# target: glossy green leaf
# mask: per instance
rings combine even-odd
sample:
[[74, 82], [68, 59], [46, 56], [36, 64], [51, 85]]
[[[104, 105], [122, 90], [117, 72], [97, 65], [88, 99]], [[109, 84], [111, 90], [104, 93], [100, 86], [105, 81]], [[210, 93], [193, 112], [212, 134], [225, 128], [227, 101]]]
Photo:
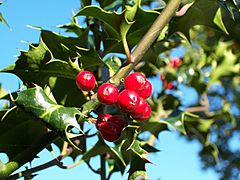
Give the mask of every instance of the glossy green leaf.
[[169, 33], [170, 35], [174, 33], [175, 32], [180, 32], [184, 34], [189, 40], [190, 38], [189, 32], [192, 27], [196, 25], [204, 25], [212, 28], [219, 29], [219, 27], [214, 23], [214, 19], [220, 6], [217, 1], [207, 0], [196, 0], [194, 3], [187, 11], [183, 16], [179, 17], [175, 17], [171, 23], [170, 24]]
[[103, 154], [108, 153], [112, 156], [110, 157], [113, 158], [119, 167], [126, 166], [126, 165], [122, 157], [121, 153], [120, 149], [119, 151], [120, 146], [117, 146], [114, 148], [109, 147], [103, 140], [103, 139], [100, 138], [96, 144], [90, 149], [85, 153], [83, 155], [81, 159], [85, 161], [89, 161], [92, 157]]
[[[32, 113], [35, 117], [40, 119], [49, 126], [49, 128], [53, 130], [61, 136], [65, 138], [69, 142], [76, 147], [71, 140], [73, 138], [84, 135], [76, 119], [76, 115], [78, 115], [81, 113], [75, 108], [65, 107], [57, 104], [50, 99], [49, 98], [45, 93], [41, 87], [37, 86], [36, 87], [25, 90], [20, 93], [15, 101], [16, 104], [24, 109], [27, 113]], [[78, 131], [76, 132], [73, 131]]]
[[158, 138], [159, 133], [163, 132], [161, 131], [166, 131], [170, 130], [168, 128], [167, 122], [166, 124], [164, 121], [157, 121], [153, 122], [149, 122], [142, 124], [140, 128], [141, 132], [148, 131], [152, 134], [157, 138]]
[[128, 172], [129, 172], [129, 177], [127, 178], [131, 180], [140, 179], [147, 179], [146, 175], [146, 171], [145, 164], [148, 163], [149, 163], [149, 161], [145, 159], [141, 158], [141, 157], [134, 153], [132, 153], [131, 157], [131, 161], [130, 168]]
[[54, 140], [57, 136], [53, 133], [47, 133], [46, 128], [42, 122], [31, 114], [25, 112], [18, 108], [10, 110], [4, 110], [0, 111], [0, 153], [5, 153], [8, 157], [8, 162], [4, 164], [0, 161], [0, 179], [4, 177], [9, 175], [24, 164], [33, 160], [38, 153]]
[[86, 16], [90, 16], [98, 19], [102, 21], [103, 21], [106, 26], [106, 29], [109, 34], [116, 39], [120, 39], [120, 33], [119, 24], [121, 24], [123, 18], [123, 14], [122, 13], [110, 12], [104, 10], [99, 7], [95, 6], [87, 6], [83, 8], [75, 15], [78, 16], [82, 16], [82, 15]]
[[218, 24], [218, 27], [222, 29], [222, 31], [226, 33], [227, 34], [229, 34], [225, 26], [223, 21], [222, 16], [221, 8], [219, 8], [216, 13], [215, 17], [214, 17], [213, 21], [217, 26]]
[[104, 61], [107, 66], [109, 70], [110, 77], [112, 77], [120, 68], [122, 64], [120, 59], [117, 57], [113, 56]]
[[57, 28], [61, 28], [66, 30], [66, 32], [72, 32], [76, 34], [76, 35], [80, 37], [85, 33], [89, 31], [87, 30], [86, 29], [81, 27], [78, 23], [77, 16], [76, 18], [74, 14], [73, 13], [72, 20], [70, 23], [62, 25], [57, 26]]
[[0, 71], [3, 72], [7, 72], [15, 74], [21, 78], [23, 82], [28, 83], [35, 83], [44, 86], [48, 81], [49, 77], [53, 76], [54, 77], [60, 77], [72, 79], [75, 79], [77, 72], [77, 71], [70, 66], [67, 62], [61, 60], [55, 59], [51, 59], [51, 53], [48, 49], [45, 43], [41, 40], [39, 45], [36, 47], [32, 45], [30, 45], [30, 50], [25, 52], [23, 51], [22, 50], [21, 54], [15, 64], [13, 64]]

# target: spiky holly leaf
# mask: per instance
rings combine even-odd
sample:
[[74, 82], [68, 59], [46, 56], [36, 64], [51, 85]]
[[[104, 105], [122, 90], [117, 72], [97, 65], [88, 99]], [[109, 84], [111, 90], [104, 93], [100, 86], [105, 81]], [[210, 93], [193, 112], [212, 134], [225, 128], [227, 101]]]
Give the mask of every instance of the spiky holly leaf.
[[137, 153], [133, 153], [135, 152], [131, 153], [131, 161], [130, 166], [128, 179], [130, 180], [141, 179], [146, 179], [146, 169], [145, 167], [146, 163], [150, 163], [147, 159], [143, 158]]
[[78, 16], [90, 16], [98, 19], [104, 22], [106, 27], [105, 27], [107, 31], [110, 35], [116, 39], [120, 39], [120, 34], [119, 23], [120, 25], [123, 19], [124, 18], [123, 13], [110, 12], [106, 11], [101, 8], [97, 6], [87, 6], [83, 8], [75, 15]]
[[80, 114], [80, 112], [75, 108], [65, 107], [57, 104], [50, 99], [45, 93], [41, 87], [37, 86], [36, 87], [25, 90], [19, 93], [19, 94], [15, 102], [18, 106], [22, 108], [27, 112], [32, 114], [37, 118], [38, 118], [42, 121], [49, 126], [49, 128], [63, 137], [70, 143], [77, 148], [79, 148], [72, 142], [71, 138], [75, 138], [83, 135], [83, 133], [78, 123], [77, 124], [76, 116]]
[[[155, 11], [149, 11], [143, 10], [140, 6], [140, 0], [134, 0], [133, 6], [127, 5], [125, 11], [118, 13], [105, 10], [99, 7], [93, 6], [87, 6], [79, 11], [76, 16], [90, 16], [100, 20], [105, 23], [103, 27], [105, 31], [102, 32], [103, 42], [105, 48], [104, 55], [105, 55], [111, 52], [117, 52], [122, 53], [124, 52], [123, 43], [122, 41], [126, 41], [126, 38], [130, 49], [136, 45], [136, 44], [141, 38], [148, 29], [155, 19], [159, 13]], [[141, 25], [144, 23], [144, 26]]]
[[120, 68], [122, 64], [120, 59], [114, 56], [111, 57], [104, 61], [107, 66], [109, 70], [109, 74], [111, 78]]
[[180, 32], [183, 33], [190, 41], [190, 37], [189, 32], [192, 27], [196, 25], [202, 25], [210, 27], [218, 30], [223, 29], [221, 30], [227, 33], [226, 28], [222, 20], [221, 13], [219, 12], [220, 8], [220, 4], [218, 1], [206, 0], [195, 0], [194, 4], [190, 7], [184, 15], [179, 17], [175, 17], [171, 23], [170, 22], [169, 33], [170, 35], [176, 32]]
[[[28, 85], [37, 84], [43, 87], [49, 85], [58, 103], [67, 106], [72, 106], [79, 107], [85, 102], [85, 98], [81, 92], [77, 87], [75, 83], [75, 77], [79, 70], [76, 64], [82, 64], [82, 68], [94, 68], [97, 66], [103, 66], [104, 64], [97, 52], [92, 49], [88, 49], [80, 48], [86, 45], [85, 39], [86, 35], [76, 38], [65, 37], [49, 31], [41, 30], [41, 35], [40, 42], [37, 46], [31, 45], [29, 51], [22, 51], [16, 63], [0, 71], [5, 72], [12, 73], [20, 77], [23, 82]], [[61, 88], [66, 86], [72, 88]], [[69, 59], [75, 57], [76, 59]]]
[[142, 124], [140, 128], [141, 132], [148, 131], [152, 134], [157, 138], [158, 138], [159, 133], [163, 132], [161, 131], [166, 131], [170, 130], [168, 128], [167, 122], [166, 124], [164, 121], [153, 121], [149, 122]]
[[99, 138], [98, 142], [90, 149], [84, 153], [81, 159], [85, 161], [89, 161], [92, 157], [99, 155], [108, 153], [111, 157], [113, 159], [114, 159], [118, 167], [124, 171], [124, 167], [126, 166], [125, 162], [122, 157], [121, 151], [119, 149], [120, 146], [116, 146], [115, 148], [110, 147], [106, 144], [102, 138]]
[[0, 179], [9, 175], [24, 164], [33, 160], [38, 153], [54, 140], [57, 136], [53, 133], [47, 133], [46, 128], [43, 123], [38, 120], [38, 118], [34, 117], [32, 114], [24, 112], [24, 111], [18, 108], [10, 110], [1, 110], [0, 113], [0, 153], [6, 153], [9, 159], [7, 163], [2, 163], [0, 159]]
[[[11, 27], [9, 25], [3, 17], [2, 13], [0, 11], [0, 22], [1, 22], [8, 26], [9, 29]], [[2, 3], [4, 2], [0, 1], [0, 5], [4, 4]]]

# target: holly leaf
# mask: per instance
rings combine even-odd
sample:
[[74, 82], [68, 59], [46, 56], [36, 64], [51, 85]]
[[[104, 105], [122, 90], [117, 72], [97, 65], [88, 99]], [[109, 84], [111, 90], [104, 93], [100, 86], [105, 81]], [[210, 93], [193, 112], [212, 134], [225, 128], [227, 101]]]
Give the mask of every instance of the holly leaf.
[[166, 124], [164, 121], [151, 121], [153, 122], [148, 122], [141, 125], [140, 130], [142, 132], [148, 131], [152, 134], [157, 138], [158, 138], [159, 133], [163, 132], [161, 131], [166, 131], [170, 130], [168, 128], [167, 122]]
[[225, 50], [223, 56], [223, 60], [217, 65], [213, 66], [213, 69], [210, 75], [210, 83], [213, 83], [217, 81], [222, 77], [229, 76], [231, 76], [235, 74], [239, 74], [239, 71], [240, 65], [238, 61], [237, 56], [233, 54], [231, 50]]
[[146, 159], [144, 159], [137, 154], [133, 153], [131, 155], [131, 161], [130, 168], [128, 172], [129, 172], [129, 176], [128, 178], [129, 180], [142, 179], [147, 179], [146, 176], [146, 171], [145, 164], [150, 162]]
[[187, 38], [187, 39], [191, 39], [190, 38], [189, 32], [192, 27], [196, 25], [202, 25], [210, 27], [219, 30], [221, 29], [226, 32], [226, 29], [222, 22], [221, 15], [218, 11], [220, 7], [218, 1], [206, 0], [196, 0], [194, 3], [187, 11], [183, 16], [173, 18], [173, 21], [171, 21], [169, 29], [169, 35], [171, 35], [176, 32], [180, 32], [184, 34]]
[[78, 149], [78, 147], [73, 143], [71, 139], [81, 136], [84, 134], [76, 120], [76, 115], [80, 115], [80, 112], [75, 108], [65, 107], [57, 104], [50, 99], [45, 93], [41, 87], [37, 86], [36, 87], [25, 90], [20, 93], [15, 101], [15, 102], [18, 106], [23, 108], [25, 112], [31, 113], [37, 118], [44, 122], [49, 128], [58, 134], [65, 139], [71, 144]]
[[0, 159], [0, 179], [9, 176], [13, 172], [24, 164], [33, 160], [39, 152], [43, 149], [48, 145], [57, 137], [55, 133], [47, 133], [46, 128], [43, 123], [31, 114], [27, 113], [22, 110], [18, 108], [15, 108], [11, 110], [1, 110], [0, 113], [0, 153], [6, 153], [9, 159], [7, 163], [2, 163]]
[[47, 47], [43, 40], [40, 40], [40, 44], [35, 47], [34, 45], [30, 45], [29, 47], [29, 51], [22, 51], [21, 54], [15, 64], [13, 64], [7, 67], [0, 71], [1, 72], [5, 72], [12, 73], [18, 76], [24, 82], [30, 83], [34, 83], [38, 84], [42, 86], [46, 85], [48, 82], [49, 77], [60, 77], [64, 78], [75, 79], [77, 72], [77, 71], [70, 66], [67, 62], [61, 60], [55, 59], [51, 59], [51, 53]]
[[122, 157], [120, 149], [118, 149], [122, 146], [117, 146], [114, 148], [109, 147], [104, 141], [101, 137], [96, 144], [90, 149], [85, 153], [83, 155], [81, 159], [85, 161], [89, 161], [92, 157], [99, 155], [108, 153], [115, 161], [118, 167], [124, 171], [124, 170], [125, 169], [120, 167], [125, 167], [126, 165]]
[[[1, 22], [6, 25], [10, 30], [11, 28], [7, 22], [4, 18], [1, 12], [0, 13], [0, 22]], [[2, 4], [1, 2], [0, 6]]]
[[84, 32], [88, 32], [89, 31], [85, 28], [83, 28], [79, 26], [77, 18], [76, 18], [74, 13], [73, 12], [72, 21], [70, 23], [62, 25], [57, 26], [57, 28], [61, 28], [66, 30], [66, 32], [71, 32], [75, 33], [78, 37], [81, 37], [82, 36]]
[[78, 16], [90, 16], [98, 19], [104, 22], [107, 33], [109, 33], [113, 38], [121, 40], [120, 39], [120, 33], [119, 24], [121, 24], [123, 17], [123, 13], [119, 13], [106, 11], [101, 8], [97, 6], [87, 6], [83, 8], [75, 15]]
[[120, 68], [122, 64], [120, 59], [117, 57], [113, 56], [109, 58], [104, 61], [109, 70], [110, 77], [112, 77]]

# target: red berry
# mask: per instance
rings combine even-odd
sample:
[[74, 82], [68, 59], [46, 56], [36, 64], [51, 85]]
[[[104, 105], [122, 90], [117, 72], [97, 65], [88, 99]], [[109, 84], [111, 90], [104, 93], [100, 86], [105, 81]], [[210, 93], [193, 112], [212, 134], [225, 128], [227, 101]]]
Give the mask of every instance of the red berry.
[[174, 86], [172, 82], [169, 82], [167, 85], [167, 89], [171, 89], [170, 90], [174, 88]]
[[118, 116], [113, 116], [110, 114], [102, 114], [104, 115], [99, 115], [96, 124], [96, 126], [100, 133], [102, 137], [106, 140], [111, 142], [117, 140], [120, 136], [125, 124], [124, 120]]
[[160, 74], [161, 75], [159, 75], [162, 82], [163, 86], [166, 86], [167, 82], [167, 81], [164, 76]]
[[125, 89], [126, 90], [124, 90], [119, 94], [118, 99], [118, 105], [120, 109], [124, 112], [132, 112], [138, 107], [140, 100], [140, 99], [139, 95], [135, 92], [134, 91]]
[[129, 90], [134, 90], [132, 91], [138, 92], [138, 91], [143, 89], [144, 87], [145, 82], [146, 84], [146, 79], [144, 75], [140, 73], [136, 72], [131, 74], [130, 74], [125, 78], [124, 83], [124, 87]]
[[87, 71], [81, 71], [76, 77], [76, 84], [78, 87], [80, 89], [84, 91], [90, 91], [94, 89], [96, 82], [96, 80], [94, 76], [91, 72]]
[[147, 80], [144, 86], [144, 89], [143, 89], [138, 92], [139, 96], [145, 99], [147, 99], [152, 93], [152, 87], [151, 83]]
[[152, 110], [151, 109], [150, 105], [147, 103], [146, 108], [146, 110], [144, 114], [143, 115], [143, 116], [135, 118], [135, 120], [140, 121], [145, 121], [150, 118]]
[[139, 106], [130, 114], [134, 119], [142, 117], [142, 116], [147, 112], [148, 104], [144, 98], [140, 97], [140, 99]]
[[118, 98], [118, 91], [117, 87], [111, 84], [107, 83], [103, 84], [99, 87], [97, 92], [97, 96], [100, 102], [107, 105], [111, 105], [117, 102]]
[[177, 68], [181, 66], [182, 62], [182, 61], [179, 57], [175, 57], [170, 60], [170, 65], [169, 63], [170, 67], [175, 68]]

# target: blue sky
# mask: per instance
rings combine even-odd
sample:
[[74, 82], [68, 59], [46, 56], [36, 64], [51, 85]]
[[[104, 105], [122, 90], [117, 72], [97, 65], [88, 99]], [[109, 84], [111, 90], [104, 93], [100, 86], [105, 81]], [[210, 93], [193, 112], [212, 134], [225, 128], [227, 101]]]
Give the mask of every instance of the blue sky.
[[[26, 42], [39, 42], [39, 32], [29, 28], [25, 25], [30, 25], [42, 27], [42, 28], [62, 33], [64, 33], [54, 27], [58, 25], [70, 22], [72, 10], [77, 11], [79, 7], [79, 0], [48, 0], [37, 1], [27, 0], [17, 1], [5, 0], [3, 5], [0, 6], [0, 10], [13, 30], [9, 30], [6, 25], [0, 24], [0, 69], [1, 69], [15, 62], [16, 58], [15, 56], [19, 54], [19, 49], [27, 50], [28, 46]], [[164, 180], [218, 180], [218, 176], [212, 171], [202, 171], [201, 168], [200, 160], [197, 154], [200, 149], [200, 145], [196, 141], [189, 142], [178, 136], [177, 132], [164, 132], [160, 134], [159, 139], [156, 143], [161, 152], [155, 155], [148, 156], [155, 165], [147, 165], [148, 179], [155, 180], [159, 179]], [[75, 168], [68, 170], [63, 170], [55, 167], [39, 172], [37, 177], [34, 179], [74, 179], [79, 178], [86, 179], [98, 179], [99, 176], [91, 172], [85, 164], [81, 164]], [[13, 91], [17, 89], [20, 82], [17, 77], [9, 74], [0, 73], [0, 82], [3, 86], [4, 89]], [[33, 161], [33, 165], [37, 165], [48, 161], [54, 157], [51, 154], [45, 150], [38, 155], [42, 158]], [[115, 174], [112, 179], [126, 179], [126, 175], [122, 178], [120, 174]], [[98, 157], [93, 159], [93, 164], [98, 168]], [[71, 158], [66, 158], [63, 163], [72, 164]], [[89, 142], [89, 147], [93, 146], [95, 141], [93, 140]], [[58, 154], [59, 150], [55, 148], [56, 154]]]

